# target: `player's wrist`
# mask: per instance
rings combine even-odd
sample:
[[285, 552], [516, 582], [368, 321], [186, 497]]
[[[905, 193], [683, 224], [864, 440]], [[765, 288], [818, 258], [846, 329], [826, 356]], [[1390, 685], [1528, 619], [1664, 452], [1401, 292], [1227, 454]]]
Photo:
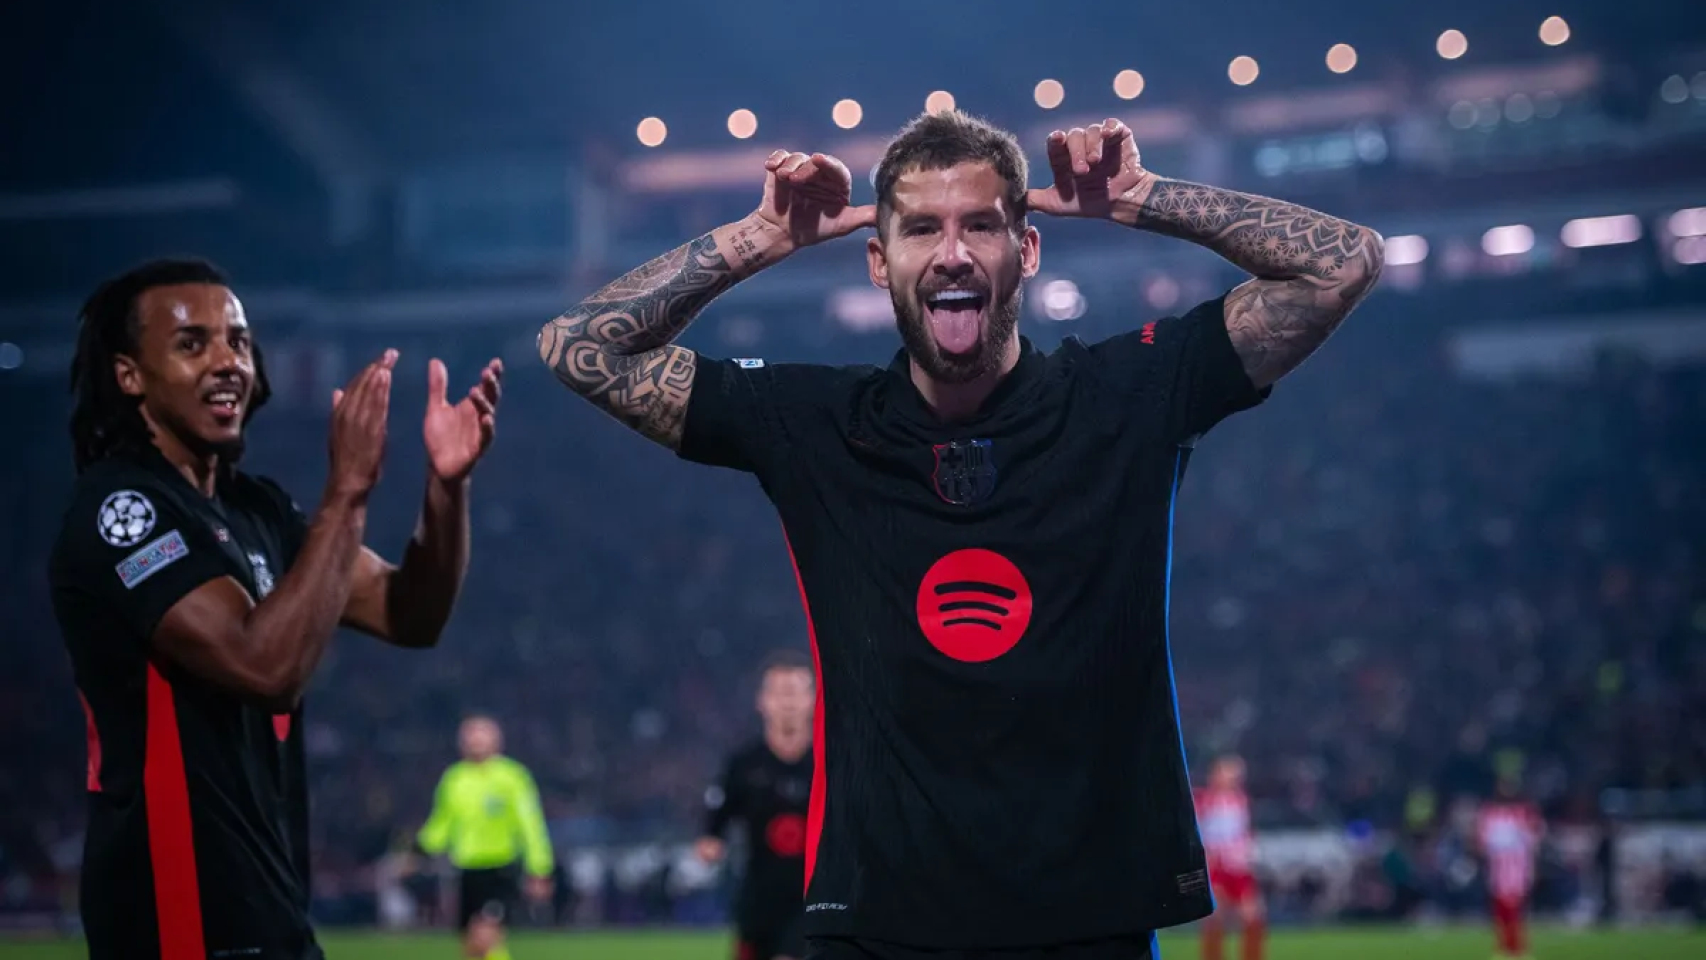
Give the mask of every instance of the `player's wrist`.
[[719, 248], [739, 276], [749, 276], [789, 256], [798, 249], [799, 245], [786, 226], [774, 222], [757, 210], [740, 220], [730, 224], [725, 235], [719, 237]]
[[1150, 172], [1135, 186], [1116, 197], [1112, 198], [1105, 216], [1109, 220], [1124, 226], [1136, 229], [1147, 229], [1152, 220], [1145, 206], [1155, 186], [1164, 179]]

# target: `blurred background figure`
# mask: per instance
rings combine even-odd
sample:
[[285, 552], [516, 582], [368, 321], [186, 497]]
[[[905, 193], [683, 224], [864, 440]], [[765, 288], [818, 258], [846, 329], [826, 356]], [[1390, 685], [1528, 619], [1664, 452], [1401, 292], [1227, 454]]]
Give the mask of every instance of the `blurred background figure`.
[[502, 735], [498, 724], [491, 716], [475, 715], [462, 721], [458, 738], [462, 759], [445, 771], [435, 794], [431, 813], [416, 841], [422, 853], [433, 856], [446, 854], [458, 873], [456, 925], [462, 931], [465, 956], [490, 960], [510, 960], [503, 934], [505, 925], [515, 921], [523, 894], [535, 904], [550, 900], [554, 857], [535, 782], [525, 766], [502, 754]]

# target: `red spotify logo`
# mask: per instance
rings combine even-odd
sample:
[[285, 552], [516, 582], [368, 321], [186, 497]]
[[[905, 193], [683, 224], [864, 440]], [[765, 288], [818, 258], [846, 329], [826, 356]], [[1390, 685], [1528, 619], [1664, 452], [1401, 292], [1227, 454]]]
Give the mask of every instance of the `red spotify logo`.
[[1009, 652], [1025, 633], [1032, 613], [1032, 594], [1028, 583], [1014, 563], [999, 554], [980, 548], [952, 552], [935, 562], [922, 581], [917, 598], [917, 614], [920, 628], [931, 644], [948, 657], [965, 662], [985, 662]]
[[807, 828], [805, 817], [794, 813], [782, 813], [771, 819], [766, 828], [766, 843], [776, 856], [788, 857], [800, 856], [804, 854]]

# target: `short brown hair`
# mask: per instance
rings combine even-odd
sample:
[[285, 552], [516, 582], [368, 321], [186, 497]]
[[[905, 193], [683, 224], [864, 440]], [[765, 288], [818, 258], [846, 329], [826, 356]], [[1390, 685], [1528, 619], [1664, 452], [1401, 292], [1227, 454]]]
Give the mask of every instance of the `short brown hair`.
[[1005, 200], [1013, 216], [1012, 229], [1019, 231], [1025, 222], [1028, 163], [1015, 135], [980, 118], [954, 109], [921, 115], [908, 123], [890, 143], [877, 170], [875, 185], [877, 199], [879, 235], [886, 237], [886, 224], [893, 207], [894, 189], [899, 177], [906, 173], [949, 169], [962, 163], [988, 162], [1007, 185]]

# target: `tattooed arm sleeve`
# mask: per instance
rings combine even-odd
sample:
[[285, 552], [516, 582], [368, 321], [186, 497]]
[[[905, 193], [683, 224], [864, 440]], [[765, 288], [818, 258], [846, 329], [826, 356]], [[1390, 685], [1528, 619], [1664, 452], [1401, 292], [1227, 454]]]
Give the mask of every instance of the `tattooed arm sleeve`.
[[1117, 217], [1138, 228], [1195, 242], [1211, 249], [1254, 277], [1229, 293], [1225, 302], [1226, 325], [1248, 375], [1257, 387], [1266, 387], [1296, 368], [1328, 338], [1377, 283], [1383, 264], [1383, 241], [1376, 231], [1299, 206], [1268, 198], [1181, 181], [1158, 179], [1128, 217]]
[[679, 447], [697, 362], [696, 354], [672, 343], [706, 305], [735, 284], [785, 256], [786, 237], [774, 227], [750, 218], [719, 228], [641, 266], [599, 290], [542, 328], [537, 342], [541, 358], [561, 382], [637, 432], [672, 449]]

